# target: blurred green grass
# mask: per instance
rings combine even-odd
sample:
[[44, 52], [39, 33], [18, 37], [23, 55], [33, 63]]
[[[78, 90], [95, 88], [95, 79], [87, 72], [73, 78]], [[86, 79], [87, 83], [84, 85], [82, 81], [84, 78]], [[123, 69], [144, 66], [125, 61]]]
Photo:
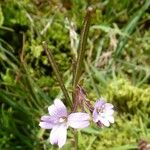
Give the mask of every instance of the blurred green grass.
[[[5, 0], [0, 2], [0, 69], [1, 67], [0, 77], [0, 149], [5, 150], [28, 149], [35, 150], [58, 149], [48, 143], [49, 131], [41, 130], [38, 125], [40, 116], [47, 113], [47, 108], [52, 102], [57, 95], [62, 96], [61, 92], [51, 67], [43, 50], [41, 45], [43, 41], [48, 41], [60, 69], [64, 76], [64, 80], [68, 90], [71, 92], [71, 85], [72, 61], [76, 54], [76, 49], [80, 34], [82, 23], [86, 8], [90, 3], [97, 8], [93, 16], [89, 35], [85, 61], [85, 71], [83, 75], [85, 89], [88, 94], [88, 98], [93, 102], [100, 96], [105, 97], [115, 105], [116, 112], [115, 117], [117, 122], [109, 128], [100, 129], [94, 125], [86, 129], [82, 130], [78, 133], [79, 141], [79, 149], [87, 150], [98, 149], [123, 150], [138, 149], [138, 140], [143, 139], [150, 140], [150, 123], [149, 119], [150, 115], [150, 66], [149, 58], [150, 54], [150, 36], [149, 21], [150, 17], [148, 8], [150, 4], [149, 0], [144, 1], [136, 0], [113, 0], [97, 1], [63, 0], [59, 1], [37, 0], [30, 1], [26, 0], [19, 1], [15, 0]], [[72, 149], [73, 141], [73, 133], [69, 131], [67, 143], [62, 149]], [[70, 36], [69, 32], [75, 32], [76, 37]], [[71, 45], [70, 41], [75, 43]]]

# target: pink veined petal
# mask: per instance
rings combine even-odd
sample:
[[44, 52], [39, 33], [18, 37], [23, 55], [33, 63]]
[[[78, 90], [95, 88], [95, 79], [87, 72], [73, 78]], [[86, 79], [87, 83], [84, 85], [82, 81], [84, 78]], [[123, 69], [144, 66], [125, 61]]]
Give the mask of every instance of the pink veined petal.
[[45, 115], [41, 117], [41, 121], [54, 124], [58, 123], [58, 118], [57, 118], [53, 116], [51, 116]]
[[98, 118], [99, 114], [98, 114], [96, 109], [94, 109], [93, 114], [93, 120], [94, 122], [98, 122]]
[[73, 128], [77, 128], [75, 129], [80, 128], [84, 128], [89, 126], [90, 122], [89, 123], [90, 118], [89, 114], [80, 112], [76, 112], [78, 113], [71, 113], [68, 117], [68, 125], [72, 127]]
[[68, 117], [68, 119], [73, 119], [71, 120], [75, 119], [73, 120], [80, 120], [78, 121], [85, 120], [89, 120], [90, 119], [90, 115], [86, 113], [81, 112], [77, 112], [75, 113], [71, 113]]
[[67, 129], [66, 125], [62, 124], [60, 125], [58, 125], [54, 126], [52, 130], [51, 129], [50, 138], [50, 142], [53, 146], [55, 144], [59, 146], [60, 149], [64, 144], [65, 144], [67, 136]]
[[45, 122], [50, 122], [54, 123], [55, 121], [55, 117], [50, 116], [46, 115], [45, 115], [41, 117], [41, 120]]
[[88, 121], [83, 121], [79, 122], [73, 122], [75, 123], [71, 122], [70, 123], [69, 125], [73, 128], [76, 129], [80, 129], [88, 127], [90, 124], [90, 122]]
[[66, 107], [60, 99], [56, 99], [54, 100], [54, 104], [57, 108], [61, 108], [65, 110], [66, 110]]
[[94, 108], [98, 108], [102, 107], [105, 103], [106, 102], [102, 99], [100, 99], [96, 101], [94, 107]]
[[105, 118], [101, 117], [99, 117], [99, 121], [104, 125], [107, 127], [111, 126], [110, 125], [109, 121]]
[[40, 121], [39, 126], [44, 129], [49, 129], [53, 128], [54, 124], [46, 122], [41, 122]]
[[48, 107], [49, 114], [52, 116], [54, 116], [58, 118], [61, 117], [66, 117], [67, 115], [67, 110], [65, 106], [61, 100], [59, 99], [55, 99], [54, 102], [54, 104]]
[[48, 109], [50, 115], [52, 116], [56, 115], [57, 110], [56, 109], [55, 105], [53, 104], [49, 106]]
[[47, 115], [45, 115], [41, 117], [42, 122], [43, 121], [47, 121], [51, 120], [51, 117]]

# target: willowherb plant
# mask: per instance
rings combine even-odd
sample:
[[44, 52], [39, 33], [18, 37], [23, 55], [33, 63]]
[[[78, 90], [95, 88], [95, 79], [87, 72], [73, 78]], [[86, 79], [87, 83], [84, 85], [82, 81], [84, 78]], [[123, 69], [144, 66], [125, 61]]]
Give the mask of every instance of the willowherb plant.
[[[59, 71], [54, 58], [46, 43], [42, 44], [45, 50], [48, 57], [48, 59], [53, 69], [57, 79], [65, 97], [66, 104], [67, 103], [70, 107], [71, 108], [72, 106], [72, 111], [70, 112], [67, 111], [67, 107], [64, 104], [60, 99], [55, 99], [53, 104], [50, 106], [48, 108], [49, 115], [45, 115], [41, 117], [41, 120], [39, 124], [40, 127], [46, 129], [51, 129], [50, 138], [50, 142], [52, 145], [56, 144], [60, 148], [65, 144], [67, 136], [67, 129], [70, 127], [76, 129], [80, 129], [88, 127], [92, 121], [98, 125], [100, 127], [105, 126], [109, 127], [110, 123], [114, 123], [114, 119], [113, 115], [114, 111], [113, 109], [113, 105], [105, 102], [104, 98], [102, 98], [98, 99], [94, 105], [91, 104], [90, 100], [88, 100], [86, 93], [83, 88], [79, 85], [79, 79], [81, 75], [82, 71], [81, 69], [83, 65], [83, 60], [85, 52], [85, 48], [87, 40], [87, 36], [88, 34], [91, 15], [91, 12], [93, 12], [93, 10], [90, 6], [87, 10], [87, 11], [83, 25], [83, 27], [79, 44], [77, 62], [75, 70], [73, 77], [73, 84], [72, 103], [69, 94], [63, 83], [62, 78]], [[77, 150], [77, 135], [75, 135], [75, 144]], [[78, 108], [82, 108], [80, 112], [78, 112]]]

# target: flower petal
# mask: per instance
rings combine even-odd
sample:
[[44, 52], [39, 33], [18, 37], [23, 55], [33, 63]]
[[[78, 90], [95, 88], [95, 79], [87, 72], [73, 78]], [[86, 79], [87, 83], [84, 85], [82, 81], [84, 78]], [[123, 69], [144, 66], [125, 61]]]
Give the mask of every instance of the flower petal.
[[60, 148], [65, 144], [67, 135], [67, 129], [66, 125], [62, 124], [60, 125], [58, 125], [54, 126], [52, 130], [51, 129], [50, 138], [50, 142], [52, 145], [57, 144], [59, 147]]
[[55, 99], [54, 102], [54, 104], [56, 107], [66, 109], [66, 107], [60, 99]]
[[51, 121], [51, 117], [47, 115], [45, 115], [41, 117], [41, 120], [44, 121], [49, 122], [50, 119]]
[[97, 108], [102, 107], [105, 103], [106, 102], [102, 99], [98, 99], [95, 103], [94, 108]]
[[112, 116], [107, 116], [107, 118], [110, 123], [114, 123], [114, 117]]
[[80, 112], [76, 112], [78, 113], [71, 113], [68, 117], [68, 125], [72, 127], [73, 128], [84, 128], [88, 126], [89, 126], [90, 122], [89, 124], [90, 117], [89, 114]]
[[54, 124], [46, 122], [40, 122], [39, 125], [40, 127], [45, 129], [49, 129], [53, 128]]
[[57, 119], [56, 118], [52, 116], [45, 115], [41, 117], [41, 120], [45, 122], [53, 123], [57, 123]]
[[111, 115], [115, 112], [114, 111], [113, 109], [106, 109], [108, 108], [104, 109], [103, 113], [107, 115]]
[[54, 104], [48, 107], [49, 114], [52, 116], [59, 117], [57, 118], [62, 117], [66, 117], [67, 115], [67, 110], [65, 106], [61, 100], [59, 99], [55, 99], [54, 102]]
[[93, 120], [94, 122], [98, 122], [98, 118], [99, 114], [98, 114], [96, 109], [94, 109], [93, 112]]
[[105, 118], [101, 117], [99, 117], [99, 121], [104, 125], [107, 127], [111, 126], [110, 125], [109, 121]]
[[106, 103], [105, 106], [106, 107], [109, 109], [112, 109], [114, 106], [110, 103]]

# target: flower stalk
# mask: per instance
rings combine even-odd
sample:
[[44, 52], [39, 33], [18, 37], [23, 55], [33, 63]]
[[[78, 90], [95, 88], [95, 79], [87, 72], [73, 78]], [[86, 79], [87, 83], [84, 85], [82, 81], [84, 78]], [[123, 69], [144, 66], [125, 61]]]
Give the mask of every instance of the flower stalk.
[[[74, 104], [78, 103], [76, 101], [77, 96], [76, 98], [76, 91], [79, 80], [82, 73], [82, 69], [81, 69], [83, 65], [83, 62], [85, 54], [85, 49], [87, 41], [88, 34], [89, 30], [91, 17], [91, 12], [92, 14], [93, 9], [92, 7], [88, 7], [84, 21], [83, 26], [81, 33], [81, 35], [79, 43], [78, 52], [77, 63], [75, 69], [75, 71], [73, 75], [73, 91], [72, 95], [73, 99], [73, 104]], [[79, 149], [78, 148], [78, 136], [77, 131], [74, 130], [75, 146], [75, 150]], [[76, 111], [77, 108], [73, 108], [73, 111]]]

